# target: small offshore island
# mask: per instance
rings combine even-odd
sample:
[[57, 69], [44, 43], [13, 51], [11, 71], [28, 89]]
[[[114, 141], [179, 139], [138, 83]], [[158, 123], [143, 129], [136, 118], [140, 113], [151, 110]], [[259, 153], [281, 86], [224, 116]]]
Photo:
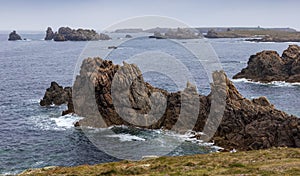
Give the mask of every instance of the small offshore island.
[[283, 81], [287, 82], [292, 83], [300, 82], [300, 47], [297, 45], [290, 45], [283, 53], [281, 57], [276, 51], [263, 51], [251, 56], [249, 59], [247, 67], [241, 70], [241, 72], [235, 75], [233, 79], [245, 78], [251, 80], [251, 81], [267, 83], [274, 81]]

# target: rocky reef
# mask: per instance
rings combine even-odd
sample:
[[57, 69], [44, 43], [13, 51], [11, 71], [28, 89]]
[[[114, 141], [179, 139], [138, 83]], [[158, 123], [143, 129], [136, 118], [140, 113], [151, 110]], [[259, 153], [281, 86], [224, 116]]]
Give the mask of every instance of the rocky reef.
[[20, 35], [15, 32], [17, 31], [14, 31], [10, 33], [9, 36], [8, 40], [11, 41], [22, 40], [21, 36]]
[[[123, 66], [115, 65], [110, 61], [104, 60], [100, 58], [88, 58], [83, 61], [80, 72], [73, 86], [72, 107], [68, 111], [86, 117], [75, 124], [79, 126], [108, 127], [114, 125], [125, 125], [153, 129], [165, 129], [174, 130], [181, 132], [189, 128], [200, 132], [205, 131], [210, 132], [216, 124], [220, 123], [211, 140], [216, 144], [227, 149], [234, 148], [241, 150], [247, 150], [269, 148], [275, 146], [300, 147], [300, 119], [276, 109], [265, 97], [262, 97], [251, 100], [244, 98], [238, 91], [223, 71], [217, 71], [213, 73], [213, 83], [211, 83], [211, 92], [208, 96], [198, 94], [195, 87], [189, 82], [185, 90], [171, 93], [155, 87], [144, 81], [141, 72], [137, 66], [133, 64], [123, 63]], [[195, 137], [205, 140], [205, 135]], [[222, 121], [217, 117], [221, 115]], [[45, 95], [51, 90], [47, 90]]]
[[248, 62], [247, 67], [243, 69], [237, 74], [233, 77], [234, 79], [243, 78], [258, 82], [262, 82], [283, 81], [292, 83], [296, 82], [300, 82], [300, 47], [297, 45], [290, 45], [283, 53], [281, 57], [276, 51], [263, 51], [251, 56]]
[[69, 28], [70, 27], [60, 27], [58, 31], [54, 33], [52, 30], [52, 28], [48, 27], [46, 33], [45, 41], [46, 40], [51, 40], [53, 39], [55, 41], [83, 41], [102, 40], [107, 40], [111, 39], [108, 35], [104, 34], [103, 33], [99, 34], [94, 30], [84, 29], [77, 29], [77, 30]]
[[164, 39], [197, 39], [202, 38], [202, 35], [197, 31], [192, 29], [184, 28], [179, 28], [175, 29], [169, 29], [163, 34], [157, 31], [154, 32], [154, 35], [150, 36], [149, 37], [149, 38]]

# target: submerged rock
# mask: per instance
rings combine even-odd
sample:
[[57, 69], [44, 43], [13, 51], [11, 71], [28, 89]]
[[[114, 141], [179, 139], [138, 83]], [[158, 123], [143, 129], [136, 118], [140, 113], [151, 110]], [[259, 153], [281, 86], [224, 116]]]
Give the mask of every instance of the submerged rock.
[[[73, 86], [73, 94], [71, 107], [70, 111], [75, 111], [80, 116], [86, 117], [75, 124], [78, 126], [107, 127], [114, 125], [125, 125], [153, 129], [165, 129], [174, 130], [181, 132], [189, 128], [199, 132], [206, 131], [208, 134], [214, 127], [220, 123], [211, 140], [215, 142], [215, 144], [228, 149], [234, 148], [240, 150], [247, 150], [269, 148], [275, 146], [300, 147], [300, 119], [294, 116], [291, 116], [277, 109], [264, 97], [251, 100], [244, 98], [238, 91], [223, 71], [214, 72], [211, 87], [211, 92], [208, 96], [200, 95], [196, 92], [196, 87], [189, 83], [183, 91], [171, 93], [166, 91], [152, 86], [143, 80], [141, 72], [137, 66], [133, 64], [123, 63], [123, 66], [115, 65], [111, 61], [103, 60], [100, 58], [89, 58], [84, 60], [81, 68], [80, 75], [77, 76]], [[44, 104], [50, 104], [58, 95], [59, 103], [67, 102], [68, 97], [61, 87], [53, 83], [50, 89], [46, 91]], [[284, 52], [290, 57], [296, 54], [293, 52]], [[205, 139], [205, 135], [196, 137]], [[196, 115], [197, 119], [192, 119]], [[185, 108], [181, 109], [184, 104]], [[221, 122], [219, 117], [222, 117]], [[63, 96], [59, 95], [61, 92]]]
[[16, 31], [14, 31], [10, 33], [9, 36], [8, 40], [11, 41], [22, 40], [21, 36], [16, 33]]
[[265, 82], [280, 81], [284, 81], [293, 83], [294, 82], [300, 82], [300, 47], [297, 45], [290, 45], [283, 53], [281, 57], [276, 51], [263, 51], [251, 56], [249, 60], [246, 68], [242, 69], [242, 71], [234, 76], [233, 79], [244, 78], [249, 79], [253, 81]]
[[46, 33], [45, 41], [46, 40], [50, 40], [54, 39], [54, 34], [55, 36], [54, 32], [53, 32], [51, 27], [48, 27]]

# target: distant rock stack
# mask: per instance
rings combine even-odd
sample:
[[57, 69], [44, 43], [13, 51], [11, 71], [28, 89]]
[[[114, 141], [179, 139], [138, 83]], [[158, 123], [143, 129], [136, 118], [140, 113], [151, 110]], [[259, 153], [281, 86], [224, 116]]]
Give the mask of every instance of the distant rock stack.
[[46, 40], [50, 40], [54, 39], [54, 33], [51, 27], [48, 27], [46, 33], [45, 41]]
[[9, 36], [8, 40], [11, 41], [22, 40], [21, 36], [16, 33], [16, 31], [14, 31], [10, 33]]

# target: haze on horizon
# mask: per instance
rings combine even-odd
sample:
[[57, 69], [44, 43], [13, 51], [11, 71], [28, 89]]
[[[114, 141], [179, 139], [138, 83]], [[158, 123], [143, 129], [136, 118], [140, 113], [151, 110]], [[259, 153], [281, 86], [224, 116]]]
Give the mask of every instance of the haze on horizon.
[[128, 1], [116, 0], [65, 0], [61, 1], [55, 0], [50, 1], [30, 0], [25, 1], [19, 0], [9, 1], [11, 0], [0, 0], [1, 5], [0, 8], [0, 30], [29, 30], [44, 31], [49, 25], [55, 30], [62, 26], [69, 26], [75, 28], [92, 28], [98, 30], [103, 29], [117, 22], [133, 17], [151, 15], [169, 17], [179, 20], [192, 27], [255, 27], [259, 26], [264, 27], [288, 27], [300, 30], [300, 24], [298, 18], [300, 15], [300, 1], [294, 0], [282, 0], [264, 1], [254, 0], [250, 1], [234, 0], [223, 1], [219, 0], [204, 1], [200, 0], [174, 0], [170, 1], [166, 0], [153, 0], [149, 1], [143, 0], [132, 0]]

